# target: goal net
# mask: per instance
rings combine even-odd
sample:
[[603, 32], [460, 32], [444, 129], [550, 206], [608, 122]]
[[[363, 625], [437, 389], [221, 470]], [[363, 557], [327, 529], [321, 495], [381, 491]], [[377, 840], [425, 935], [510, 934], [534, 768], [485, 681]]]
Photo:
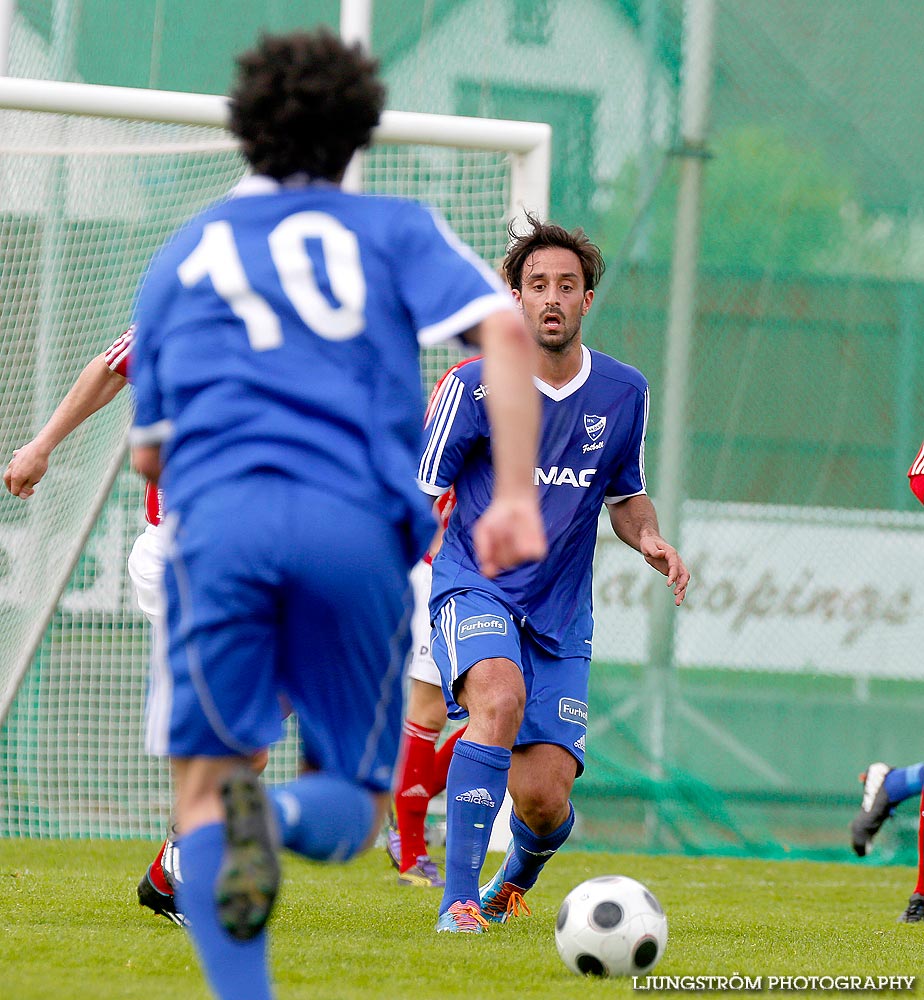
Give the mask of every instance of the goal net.
[[[143, 528], [142, 481], [127, 465], [125, 440], [132, 401], [123, 392], [57, 447], [36, 495], [27, 501], [0, 493], [0, 836], [159, 837], [168, 818], [170, 793], [165, 764], [144, 755], [142, 734], [150, 626], [135, 606], [125, 566], [132, 543]], [[0, 83], [0, 450], [3, 463], [42, 426], [85, 365], [128, 326], [135, 284], [152, 253], [181, 222], [229, 189], [244, 173], [244, 163], [225, 128], [226, 101], [222, 98], [4, 78]], [[356, 172], [364, 189], [415, 198], [439, 207], [458, 234], [487, 261], [497, 263], [504, 253], [507, 221], [526, 208], [544, 215], [547, 206], [549, 129], [542, 125], [387, 112]], [[296, 738], [292, 731], [271, 756], [270, 781], [289, 777], [296, 769]], [[453, 358], [446, 349], [426, 354], [422, 393]]]

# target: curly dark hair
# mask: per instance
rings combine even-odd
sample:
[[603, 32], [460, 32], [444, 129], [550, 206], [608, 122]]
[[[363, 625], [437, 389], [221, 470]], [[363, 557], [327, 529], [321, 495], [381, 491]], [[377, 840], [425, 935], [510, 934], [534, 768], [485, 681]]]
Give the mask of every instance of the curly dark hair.
[[237, 78], [231, 95], [230, 129], [241, 141], [243, 153], [255, 171], [279, 179], [299, 173], [339, 181], [354, 152], [367, 145], [384, 107], [386, 90], [377, 77], [379, 62], [365, 54], [359, 44], [347, 46], [326, 27], [309, 32], [299, 31], [277, 36], [264, 35], [257, 46], [237, 57]]
[[541, 222], [537, 217], [527, 212], [526, 219], [532, 229], [522, 234], [517, 233], [515, 223], [511, 223], [508, 227], [510, 242], [502, 265], [503, 273], [510, 288], [520, 291], [522, 287], [522, 275], [525, 262], [534, 251], [548, 247], [561, 248], [574, 252], [579, 259], [583, 275], [585, 290], [593, 290], [599, 282], [605, 270], [605, 263], [600, 248], [589, 240], [582, 227], [569, 231], [558, 225]]

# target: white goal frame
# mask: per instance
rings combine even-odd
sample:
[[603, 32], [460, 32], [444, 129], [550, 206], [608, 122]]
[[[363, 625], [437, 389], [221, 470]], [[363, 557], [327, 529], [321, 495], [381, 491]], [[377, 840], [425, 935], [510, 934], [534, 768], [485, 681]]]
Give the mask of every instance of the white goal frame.
[[[542, 218], [548, 217], [552, 130], [548, 124], [385, 110], [373, 136], [373, 144], [442, 146], [507, 153], [510, 165], [508, 221], [515, 222], [528, 211]], [[0, 109], [181, 125], [228, 128], [229, 100], [226, 96], [128, 88], [0, 76]], [[87, 511], [71, 552], [64, 553], [55, 569], [54, 600], [36, 620], [30, 637], [17, 652], [5, 689], [0, 690], [0, 726], [3, 725], [45, 635], [59, 601], [124, 460], [124, 450], [113, 457], [101, 483], [96, 503]], [[0, 135], [0, 153], [8, 151]], [[349, 176], [362, 176], [360, 169]]]
[[[551, 125], [541, 123], [385, 110], [373, 135], [373, 143], [422, 144], [508, 152], [513, 156], [511, 178], [511, 217], [528, 210], [543, 219], [547, 217], [551, 158]], [[0, 108], [5, 109], [228, 128], [229, 99], [224, 96], [3, 77], [0, 81]]]

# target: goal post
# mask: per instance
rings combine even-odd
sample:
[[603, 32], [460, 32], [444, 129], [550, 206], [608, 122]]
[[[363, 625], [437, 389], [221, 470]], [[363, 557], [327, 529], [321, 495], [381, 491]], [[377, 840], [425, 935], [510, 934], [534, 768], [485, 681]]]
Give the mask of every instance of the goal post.
[[[551, 127], [543, 123], [385, 110], [373, 136], [373, 144], [426, 145], [506, 152], [511, 158], [510, 205], [511, 216], [528, 209], [542, 218], [547, 215], [550, 171]], [[229, 100], [223, 96], [4, 77], [0, 79], [0, 108], [26, 111], [172, 124], [223, 128], [227, 127]]]
[[[142, 483], [124, 458], [131, 399], [126, 391], [58, 446], [35, 496], [24, 502], [0, 489], [0, 836], [160, 836], [169, 808], [169, 782], [164, 766], [143, 753], [142, 721], [147, 669], [148, 625], [134, 604], [126, 567], [131, 544], [143, 528]], [[2, 77], [0, 87], [0, 453], [2, 464], [43, 425], [84, 366], [128, 326], [136, 283], [152, 253], [188, 217], [226, 193], [247, 168], [227, 128], [228, 100], [222, 97]], [[366, 190], [414, 198], [439, 208], [460, 237], [487, 261], [498, 264], [506, 248], [508, 222], [529, 210], [544, 218], [548, 209], [550, 129], [548, 125], [386, 111], [362, 160], [362, 184]], [[455, 357], [448, 348], [425, 351], [423, 391]], [[286, 777], [295, 767], [297, 750], [290, 737], [271, 762], [270, 778]]]

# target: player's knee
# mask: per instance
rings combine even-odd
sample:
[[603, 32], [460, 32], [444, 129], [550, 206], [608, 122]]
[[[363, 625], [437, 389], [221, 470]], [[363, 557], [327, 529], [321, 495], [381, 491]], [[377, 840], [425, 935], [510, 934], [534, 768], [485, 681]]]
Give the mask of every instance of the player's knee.
[[560, 827], [567, 819], [570, 813], [568, 790], [554, 787], [543, 787], [538, 785], [519, 792], [515, 797], [515, 813], [532, 832], [540, 837], [549, 835]]
[[441, 730], [447, 721], [447, 710], [442, 688], [438, 686], [414, 679], [411, 684], [406, 715], [408, 721], [432, 730]]
[[495, 727], [499, 730], [507, 728], [512, 729], [514, 738], [522, 722], [525, 708], [525, 695], [513, 688], [507, 688], [496, 691], [484, 704], [481, 713], [482, 718], [492, 720]]
[[517, 729], [522, 721], [526, 700], [525, 687], [520, 676], [499, 676], [496, 683], [483, 673], [479, 674], [464, 675], [462, 691], [457, 694], [457, 701], [470, 712], [473, 718], [477, 716], [487, 720], [492, 719], [502, 722], [515, 723]]
[[375, 833], [381, 826], [381, 815], [377, 807], [382, 795], [341, 776], [322, 772], [313, 772], [285, 785], [273, 787], [270, 792], [283, 845], [311, 860], [329, 862], [342, 862], [352, 858], [373, 841]]
[[[354, 813], [355, 821], [341, 827], [339, 840], [334, 851], [325, 860], [345, 862], [373, 847], [384, 820], [384, 812], [379, 807], [380, 796], [367, 790], [357, 788], [355, 793], [357, 797], [357, 807]], [[384, 799], [388, 803], [390, 796], [384, 795]]]

